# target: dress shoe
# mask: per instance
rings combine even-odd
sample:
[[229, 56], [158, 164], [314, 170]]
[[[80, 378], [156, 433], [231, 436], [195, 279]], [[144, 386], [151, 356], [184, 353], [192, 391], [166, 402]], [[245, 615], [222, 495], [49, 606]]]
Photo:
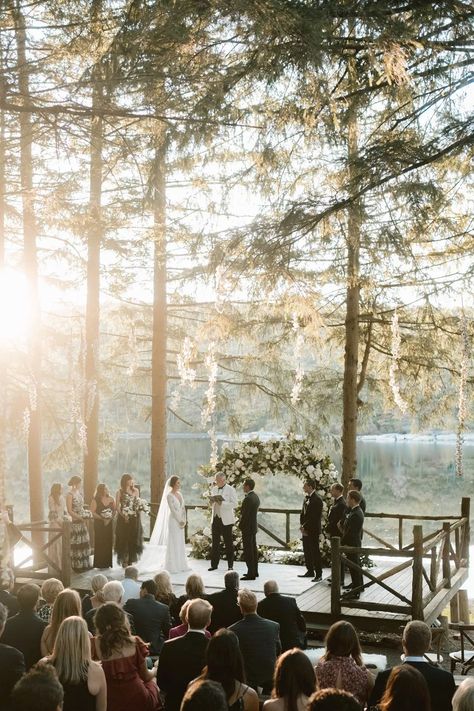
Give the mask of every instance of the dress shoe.
[[342, 595], [342, 599], [345, 600], [357, 600], [360, 598], [360, 594], [355, 592], [349, 591]]
[[318, 582], [322, 581], [322, 576], [320, 575], [316, 575], [313, 579], [312, 577], [312, 582]]
[[344, 585], [342, 586], [344, 590], [352, 590], [352, 584], [347, 584], [349, 585]]
[[243, 575], [241, 578], [241, 580], [247, 580], [245, 581], [251, 580], [255, 580], [255, 577], [250, 576], [246, 575]]
[[212, 571], [217, 570], [217, 565], [216, 567], [212, 567], [208, 568], [208, 571]]
[[307, 572], [304, 574], [300, 574], [296, 577], [303, 578], [312, 578], [314, 575], [314, 573]]

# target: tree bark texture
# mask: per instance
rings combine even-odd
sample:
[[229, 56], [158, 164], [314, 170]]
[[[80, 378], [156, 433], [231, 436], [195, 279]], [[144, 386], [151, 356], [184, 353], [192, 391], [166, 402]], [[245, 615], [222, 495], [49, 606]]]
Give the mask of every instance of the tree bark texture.
[[[5, 484], [6, 479], [6, 369], [8, 360], [3, 346], [0, 342], [0, 510], [3, 510], [6, 500]], [[5, 248], [6, 190], [6, 153], [5, 138], [6, 116], [4, 110], [0, 110], [0, 271], [5, 267]], [[0, 101], [4, 102], [6, 93], [6, 84], [3, 49], [0, 43]]]

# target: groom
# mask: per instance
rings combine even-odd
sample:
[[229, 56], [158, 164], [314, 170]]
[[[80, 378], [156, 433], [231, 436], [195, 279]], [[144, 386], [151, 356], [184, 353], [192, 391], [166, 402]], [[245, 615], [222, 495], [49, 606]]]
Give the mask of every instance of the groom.
[[237, 497], [235, 489], [226, 482], [225, 475], [220, 473], [216, 475], [216, 482], [211, 491], [212, 513], [212, 535], [211, 564], [210, 571], [217, 569], [220, 557], [219, 551], [221, 536], [224, 540], [227, 561], [229, 570], [233, 570], [234, 551], [233, 544], [232, 527], [235, 522], [234, 508], [237, 504]]

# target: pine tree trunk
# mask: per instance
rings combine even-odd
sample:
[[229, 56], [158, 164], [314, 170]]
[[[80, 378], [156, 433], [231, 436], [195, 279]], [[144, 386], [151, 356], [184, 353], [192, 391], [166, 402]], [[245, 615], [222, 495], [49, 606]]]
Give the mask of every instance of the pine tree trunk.
[[[342, 482], [345, 487], [350, 478], [356, 476], [357, 454], [356, 445], [358, 414], [358, 380], [359, 334], [360, 286], [359, 275], [360, 233], [360, 204], [354, 201], [349, 208], [348, 214], [347, 243], [347, 282], [345, 328], [345, 346], [343, 392], [342, 472]], [[358, 126], [356, 100], [349, 108], [348, 123], [348, 147], [349, 177], [352, 188], [356, 188], [356, 174], [355, 163], [358, 153]], [[355, 59], [350, 57], [349, 64], [349, 81], [355, 85], [356, 76]]]
[[[84, 453], [84, 493], [86, 502], [91, 502], [98, 480], [99, 407], [99, 344], [100, 308], [100, 253], [103, 236], [102, 213], [101, 205], [102, 201], [103, 145], [103, 119], [93, 113], [91, 124], [90, 147], [89, 210], [87, 244], [87, 295], [85, 328], [84, 421], [86, 428], [86, 449]], [[92, 96], [92, 111], [102, 105], [103, 94], [101, 73], [97, 65], [92, 74], [93, 87]], [[95, 0], [92, 5], [91, 16], [94, 23], [99, 15], [102, 4], [101, 0]]]
[[[5, 484], [6, 482], [6, 374], [7, 360], [5, 350], [0, 343], [0, 510], [3, 510], [6, 500]], [[6, 158], [5, 131], [6, 119], [5, 112], [2, 108], [0, 111], [0, 270], [3, 270], [5, 263], [5, 230], [6, 208]], [[0, 43], [0, 100], [3, 104], [6, 94], [5, 68], [4, 65], [3, 48]]]
[[155, 152], [152, 177], [154, 222], [154, 276], [151, 386], [152, 392], [151, 415], [151, 461], [150, 484], [152, 502], [160, 502], [166, 479], [167, 410], [167, 301], [166, 222], [166, 140], [164, 134]]
[[[31, 113], [24, 111], [19, 113], [20, 131], [20, 174], [23, 222], [24, 268], [29, 288], [31, 315], [28, 342], [29, 392], [28, 470], [31, 521], [44, 520], [41, 442], [42, 373], [41, 368], [42, 351], [41, 346], [41, 314], [39, 293], [37, 247], [37, 227], [35, 211], [33, 181], [33, 162], [32, 153], [33, 135]], [[19, 0], [10, 3], [12, 15], [14, 21], [18, 66], [18, 85], [20, 97], [23, 106], [28, 106], [31, 102], [29, 87], [30, 80], [26, 54], [26, 27]], [[41, 534], [36, 539], [42, 538]]]

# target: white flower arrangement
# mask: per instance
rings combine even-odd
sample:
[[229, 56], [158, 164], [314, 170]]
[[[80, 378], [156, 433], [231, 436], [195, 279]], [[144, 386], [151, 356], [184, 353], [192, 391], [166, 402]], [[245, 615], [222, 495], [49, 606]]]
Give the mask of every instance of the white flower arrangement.
[[150, 515], [150, 504], [146, 500], [142, 498], [138, 498], [136, 501], [136, 505], [135, 507], [137, 512], [142, 512], [146, 514], [146, 515]]
[[85, 520], [93, 518], [92, 517], [92, 512], [86, 509], [82, 509], [81, 514], [81, 518]]
[[104, 508], [101, 513], [100, 515], [102, 519], [109, 520], [113, 517], [113, 512], [111, 508]]

